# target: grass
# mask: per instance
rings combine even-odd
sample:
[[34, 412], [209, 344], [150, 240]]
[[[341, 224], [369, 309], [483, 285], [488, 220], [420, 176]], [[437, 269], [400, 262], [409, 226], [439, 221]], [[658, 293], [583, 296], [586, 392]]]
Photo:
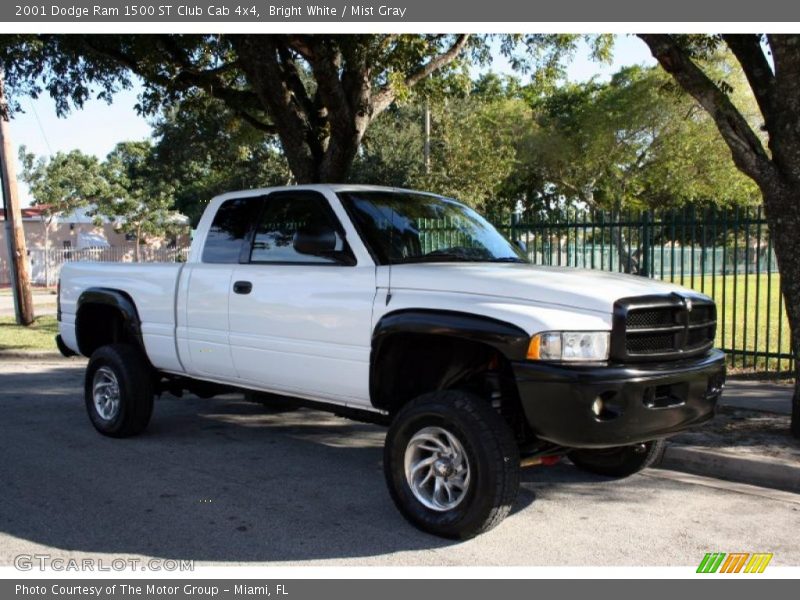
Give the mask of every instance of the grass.
[[[49, 293], [54, 295], [56, 292], [56, 287], [32, 286], [31, 289], [32, 293]], [[12, 289], [9, 285], [0, 286], [0, 296], [12, 296]]]
[[0, 351], [5, 350], [56, 350], [54, 338], [58, 331], [58, 324], [54, 315], [37, 317], [31, 326], [21, 326], [17, 325], [14, 317], [0, 317]]
[[718, 307], [718, 321], [716, 345], [724, 349], [738, 352], [731, 360], [731, 366], [744, 369], [779, 370], [790, 369], [789, 360], [763, 356], [767, 353], [791, 354], [789, 327], [780, 292], [780, 277], [778, 273], [716, 276], [707, 275], [703, 277], [696, 275], [693, 282], [690, 274], [685, 272], [683, 282], [677, 274], [673, 282], [696, 290], [713, 297]]

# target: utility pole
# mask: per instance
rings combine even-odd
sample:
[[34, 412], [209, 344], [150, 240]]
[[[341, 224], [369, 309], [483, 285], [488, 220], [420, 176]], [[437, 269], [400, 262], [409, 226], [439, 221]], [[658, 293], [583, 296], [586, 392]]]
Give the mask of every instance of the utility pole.
[[424, 166], [426, 175], [430, 173], [430, 148], [431, 126], [431, 117], [429, 101], [426, 99], [425, 105], [424, 122]]
[[27, 253], [18, 194], [16, 173], [9, 127], [9, 110], [5, 95], [4, 73], [0, 72], [0, 174], [5, 212], [5, 227], [9, 259], [9, 268], [17, 323], [21, 325], [30, 325], [34, 319], [34, 315], [30, 285], [30, 278], [28, 270]]

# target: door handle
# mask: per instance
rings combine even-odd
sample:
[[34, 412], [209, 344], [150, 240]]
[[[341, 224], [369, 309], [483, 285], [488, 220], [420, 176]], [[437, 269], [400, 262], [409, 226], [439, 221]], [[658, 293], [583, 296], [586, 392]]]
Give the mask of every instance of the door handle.
[[252, 290], [252, 283], [248, 281], [236, 281], [233, 285], [233, 289], [234, 293], [239, 294], [249, 294]]

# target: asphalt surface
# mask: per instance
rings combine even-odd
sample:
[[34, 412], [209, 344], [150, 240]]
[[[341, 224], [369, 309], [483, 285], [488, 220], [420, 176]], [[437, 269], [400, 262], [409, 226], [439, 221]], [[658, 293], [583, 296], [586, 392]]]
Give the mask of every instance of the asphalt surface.
[[166, 396], [157, 402], [153, 421], [144, 435], [123, 441], [104, 438], [93, 430], [84, 411], [82, 396], [83, 360], [48, 362], [0, 360], [0, 565], [11, 564], [16, 554], [49, 553], [63, 558], [144, 556], [221, 563], [248, 563], [433, 565], [697, 565], [706, 552], [774, 552], [773, 565], [800, 565], [800, 495], [658, 470], [617, 482], [581, 473], [569, 464], [527, 469], [513, 513], [494, 530], [469, 542], [451, 542], [420, 533], [403, 520], [388, 497], [381, 469], [382, 429], [303, 409], [290, 413], [271, 413], [235, 397], [207, 400]]

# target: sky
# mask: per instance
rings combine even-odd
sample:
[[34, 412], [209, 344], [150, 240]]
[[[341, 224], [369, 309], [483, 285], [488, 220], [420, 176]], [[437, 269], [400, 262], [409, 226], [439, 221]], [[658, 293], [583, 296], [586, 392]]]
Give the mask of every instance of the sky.
[[[38, 156], [49, 156], [59, 151], [67, 152], [74, 149], [103, 158], [111, 151], [118, 142], [149, 138], [152, 129], [145, 118], [137, 114], [135, 108], [139, 87], [116, 94], [111, 105], [97, 99], [86, 102], [82, 110], [74, 110], [64, 118], [57, 118], [53, 102], [47, 94], [37, 99], [22, 98], [21, 103], [24, 113], [15, 115], [10, 124], [11, 136], [17, 151], [21, 145]], [[614, 57], [611, 64], [599, 64], [591, 59], [588, 46], [582, 44], [567, 69], [567, 78], [574, 82], [584, 81], [593, 77], [606, 78], [622, 67], [637, 64], [651, 65], [656, 64], [646, 45], [633, 35], [617, 36], [614, 48]], [[492, 70], [499, 72], [511, 72], [508, 63], [498, 55], [493, 62]], [[22, 206], [29, 206], [31, 200], [26, 185], [20, 181], [19, 187]]]

